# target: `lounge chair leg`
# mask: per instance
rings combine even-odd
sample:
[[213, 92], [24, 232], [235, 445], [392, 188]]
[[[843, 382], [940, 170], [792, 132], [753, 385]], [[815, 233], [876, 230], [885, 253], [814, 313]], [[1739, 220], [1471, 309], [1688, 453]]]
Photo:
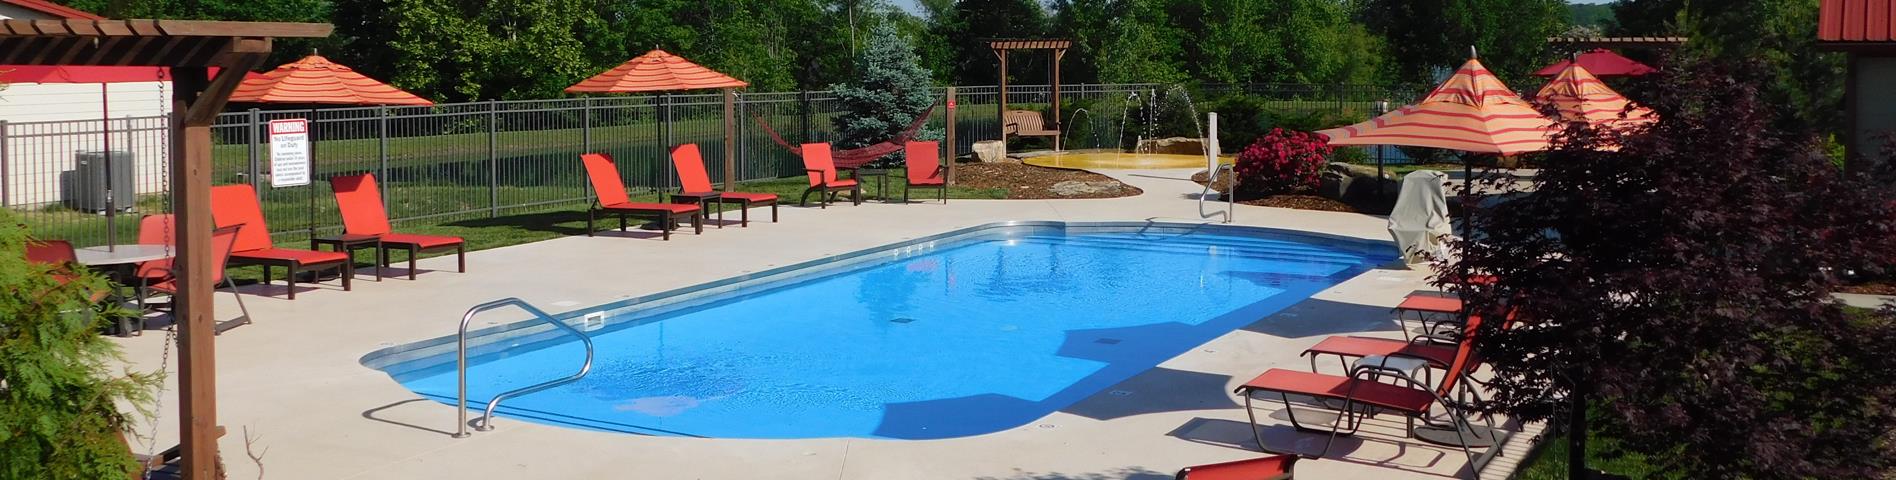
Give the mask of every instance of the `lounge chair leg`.
[[416, 274], [418, 254], [418, 245], [411, 244], [408, 249], [409, 256], [408, 263], [408, 275], [410, 280], [412, 281], [416, 279]]
[[457, 244], [458, 273], [466, 273], [465, 248], [465, 244]]
[[778, 219], [777, 208], [778, 210], [778, 205], [776, 200], [772, 200], [771, 207], [772, 223], [777, 223]]
[[286, 279], [286, 283], [288, 287], [288, 300], [294, 300], [296, 292], [295, 289], [297, 270], [297, 266], [293, 264], [286, 267], [287, 271]]
[[1261, 439], [1261, 434], [1257, 426], [1254, 407], [1252, 405], [1252, 392], [1248, 391], [1244, 392], [1245, 400], [1244, 405], [1251, 430], [1254, 435], [1254, 439], [1261, 452], [1267, 452]]
[[339, 266], [339, 275], [341, 278], [342, 285], [345, 291], [352, 291], [352, 281], [354, 274], [353, 269], [349, 262], [345, 262]]
[[902, 203], [906, 204], [910, 203], [910, 194], [913, 187], [904, 182], [903, 202]]
[[748, 217], [749, 201], [742, 201], [740, 204], [740, 228], [748, 228]]
[[589, 207], [587, 214], [587, 222], [586, 235], [590, 237], [594, 236], [595, 222], [595, 213], [597, 212]]
[[862, 204], [863, 199], [860, 185], [858, 185], [854, 187], [853, 186], [851, 192], [852, 200], [852, 204], [858, 206]]
[[[698, 235], [702, 235], [706, 221], [703, 212], [701, 211], [692, 216], [691, 222], [692, 221], [694, 228], [694, 234]], [[722, 224], [721, 213], [719, 221], [720, 223], [720, 229]]]
[[242, 295], [238, 290], [232, 278], [226, 275], [224, 282], [237, 301], [242, 316], [241, 321], [241, 325], [247, 325], [253, 323], [245, 305], [242, 299]]
[[627, 231], [627, 221], [626, 214], [620, 212], [619, 217], [619, 231], [623, 232]]
[[262, 275], [262, 284], [266, 286], [272, 282], [271, 273], [271, 269], [269, 265], [261, 265]]
[[672, 218], [669, 214], [661, 215], [659, 221], [663, 240], [668, 241], [670, 233], [673, 228], [672, 223]]

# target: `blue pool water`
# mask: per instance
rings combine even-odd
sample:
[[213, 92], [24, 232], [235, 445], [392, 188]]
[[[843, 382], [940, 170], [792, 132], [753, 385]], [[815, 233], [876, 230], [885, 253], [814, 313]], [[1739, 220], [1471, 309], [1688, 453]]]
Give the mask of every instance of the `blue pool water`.
[[[932, 439], [983, 434], [1020, 426], [1097, 393], [1207, 341], [1255, 321], [1394, 257], [1390, 248], [1260, 231], [1155, 229], [1069, 233], [1064, 230], [1007, 227], [920, 246], [870, 253], [874, 260], [810, 269], [808, 273], [661, 308], [609, 307], [606, 327], [593, 332], [597, 354], [595, 370], [582, 381], [506, 401], [499, 416], [590, 429], [646, 434], [739, 438], [850, 437]], [[577, 341], [544, 335], [494, 347], [470, 359], [470, 404], [483, 403], [495, 393], [572, 374], [584, 353]], [[455, 380], [452, 351], [378, 365], [409, 389], [443, 402], [454, 403]]]

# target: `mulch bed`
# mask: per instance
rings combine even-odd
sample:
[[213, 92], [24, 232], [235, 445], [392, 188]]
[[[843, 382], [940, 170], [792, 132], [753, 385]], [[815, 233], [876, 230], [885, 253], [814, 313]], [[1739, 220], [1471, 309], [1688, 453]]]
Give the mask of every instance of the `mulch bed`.
[[1896, 283], [1892, 283], [1887, 281], [1876, 281], [1857, 285], [1846, 285], [1839, 288], [1839, 291], [1846, 293], [1876, 295], [1889, 295], [1896, 296]]
[[[1079, 170], [1057, 169], [1028, 165], [1014, 161], [993, 163], [968, 163], [956, 165], [957, 185], [962, 187], [979, 188], [995, 188], [1008, 190], [1008, 199], [1118, 198], [1139, 195], [1141, 190], [1101, 174]], [[1063, 195], [1053, 192], [1051, 186], [1064, 181], [1075, 181], [1113, 185], [1097, 192]]]
[[[1347, 203], [1325, 197], [1315, 195], [1293, 194], [1287, 195], [1274, 195], [1263, 198], [1247, 199], [1240, 195], [1238, 203], [1246, 205], [1322, 211], [1360, 213], [1359, 209]], [[1219, 180], [1218, 185], [1214, 186], [1215, 191], [1223, 192], [1230, 188], [1233, 179], [1228, 176]], [[1208, 175], [1204, 172], [1199, 172], [1192, 177], [1193, 181], [1201, 185], [1207, 184]]]

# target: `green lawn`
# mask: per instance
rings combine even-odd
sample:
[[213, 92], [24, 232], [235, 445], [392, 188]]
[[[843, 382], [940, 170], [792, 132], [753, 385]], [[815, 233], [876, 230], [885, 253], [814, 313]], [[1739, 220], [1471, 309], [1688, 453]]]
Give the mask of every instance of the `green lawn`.
[[[1616, 439], [1604, 438], [1595, 433], [1588, 441], [1588, 468], [1635, 479], [1657, 478], [1669, 480], [1682, 477], [1666, 477], [1654, 475], [1655, 468], [1650, 465], [1646, 455], [1628, 452], [1616, 452], [1619, 443]], [[1568, 456], [1569, 449], [1567, 439], [1565, 435], [1546, 439], [1522, 464], [1513, 478], [1521, 480], [1567, 480]]]

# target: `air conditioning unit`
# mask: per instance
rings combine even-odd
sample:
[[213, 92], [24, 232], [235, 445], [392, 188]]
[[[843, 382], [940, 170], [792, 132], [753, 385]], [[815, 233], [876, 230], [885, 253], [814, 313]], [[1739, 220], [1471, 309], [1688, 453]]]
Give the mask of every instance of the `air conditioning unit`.
[[111, 205], [122, 211], [129, 210], [136, 205], [134, 158], [132, 152], [115, 150], [110, 152], [100, 151], [82, 151], [75, 153], [75, 169], [65, 173], [62, 183], [63, 199], [69, 207], [77, 210], [96, 213], [106, 211], [108, 190], [107, 179], [109, 169]]

